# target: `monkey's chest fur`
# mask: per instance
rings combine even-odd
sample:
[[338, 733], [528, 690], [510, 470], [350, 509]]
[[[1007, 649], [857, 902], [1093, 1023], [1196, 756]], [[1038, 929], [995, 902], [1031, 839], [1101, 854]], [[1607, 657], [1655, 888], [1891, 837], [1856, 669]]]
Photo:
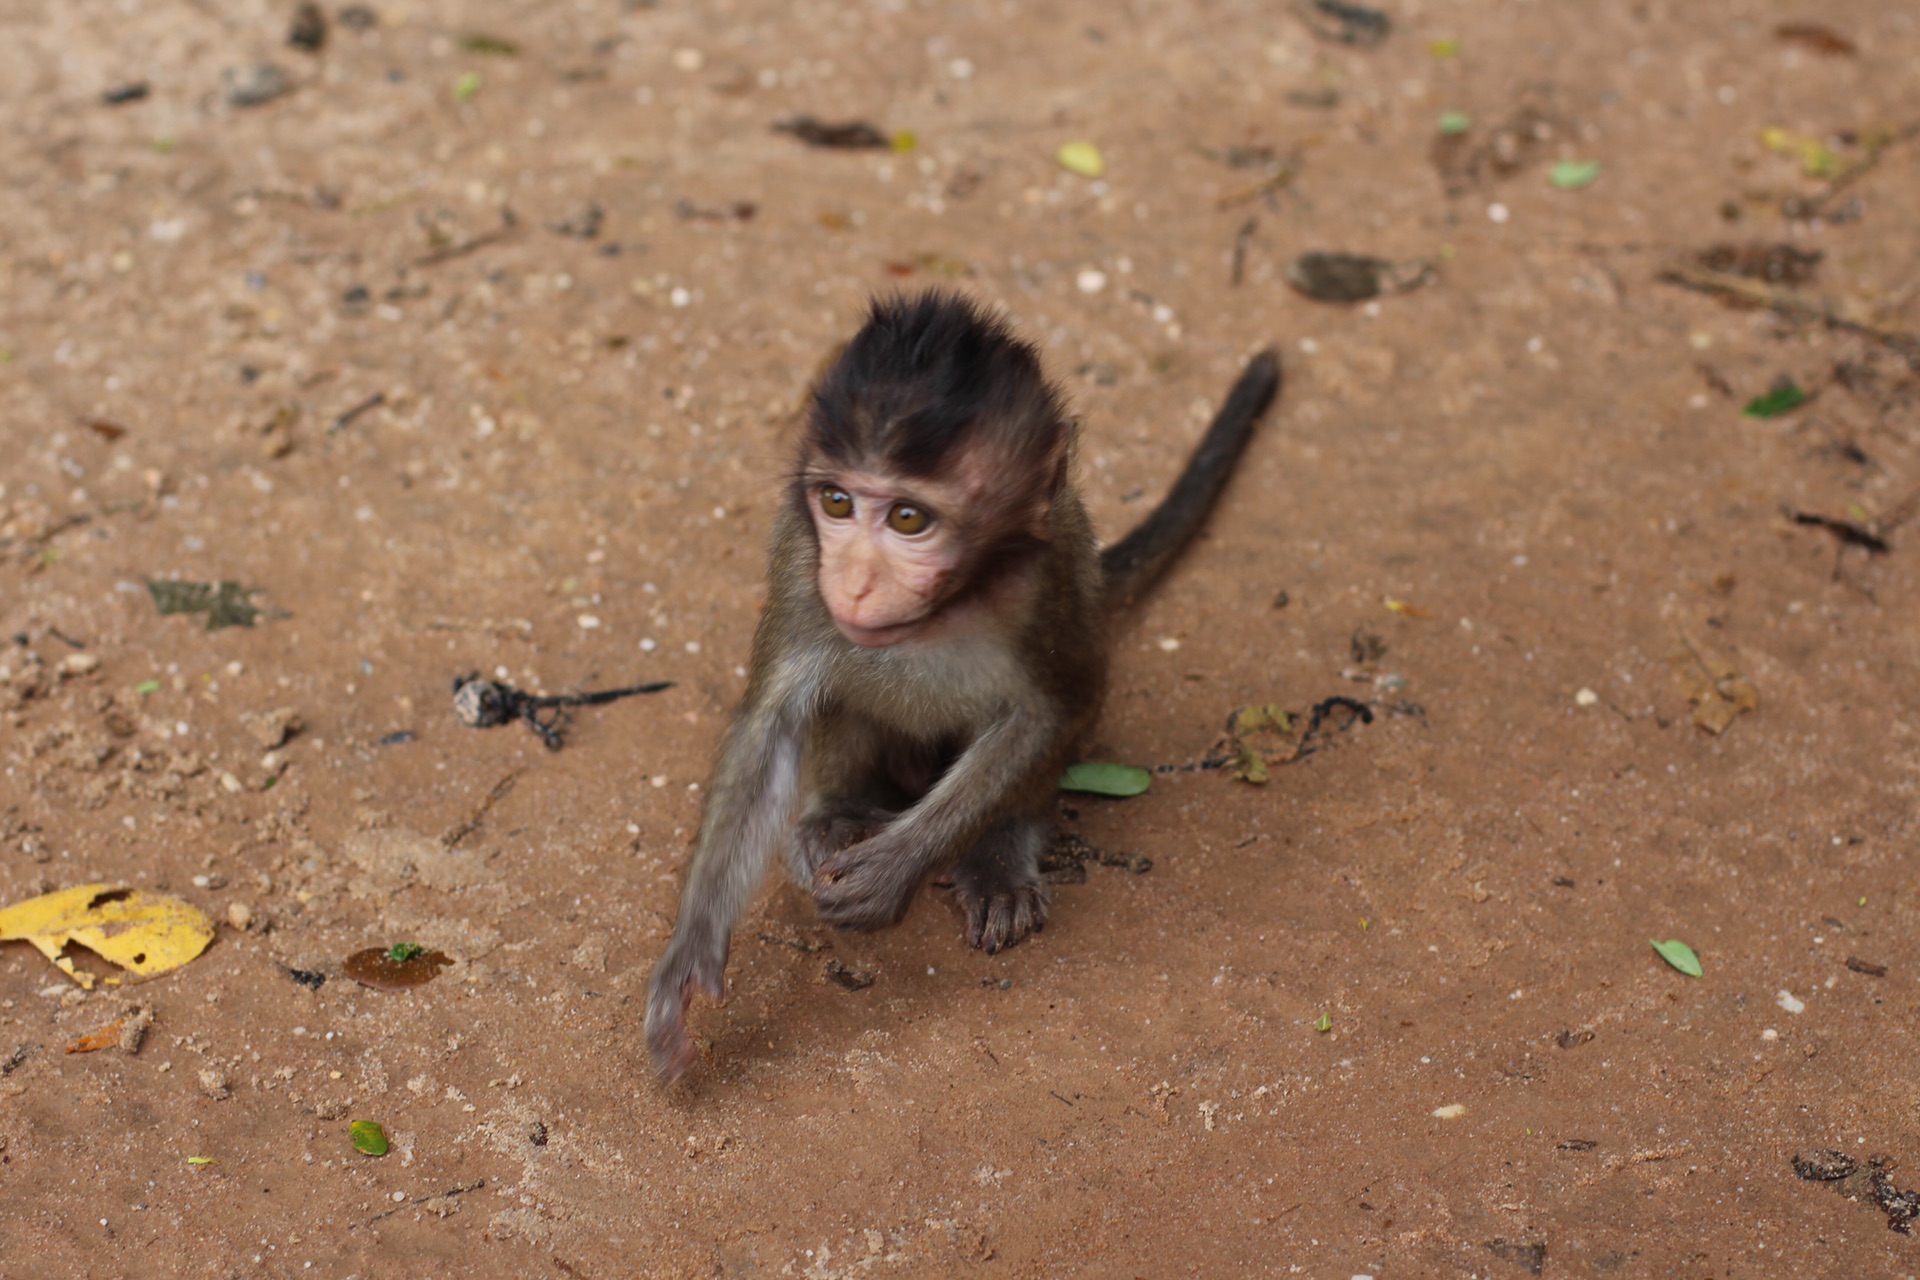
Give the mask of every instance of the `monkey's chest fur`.
[[816, 796], [866, 799], [890, 807], [911, 805], [927, 793], [959, 756], [987, 734], [1034, 727], [1052, 742], [1029, 786], [1015, 786], [1032, 803], [1045, 797], [1076, 743], [1098, 713], [1106, 668], [1104, 637], [1097, 637], [1093, 653], [1052, 654], [1047, 632], [1013, 633], [985, 624], [970, 627], [964, 618], [937, 637], [882, 649], [840, 648], [823, 674], [824, 702], [808, 736], [803, 766]]

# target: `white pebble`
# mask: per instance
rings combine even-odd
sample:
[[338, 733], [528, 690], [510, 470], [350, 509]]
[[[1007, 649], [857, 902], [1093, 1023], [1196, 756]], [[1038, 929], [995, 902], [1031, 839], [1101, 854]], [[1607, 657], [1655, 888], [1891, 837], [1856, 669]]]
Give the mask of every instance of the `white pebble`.
[[1780, 1008], [1792, 1014], [1802, 1013], [1805, 1009], [1805, 1003], [1793, 995], [1790, 991], [1783, 989], [1777, 995], [1776, 1002]]
[[1090, 268], [1080, 271], [1076, 277], [1076, 286], [1082, 293], [1094, 294], [1103, 290], [1107, 283], [1107, 276], [1100, 270]]
[[1506, 224], [1510, 218], [1510, 211], [1506, 205], [1496, 202], [1488, 206], [1487, 215], [1491, 221], [1497, 224]]
[[1776, 1029], [1768, 1028], [1761, 1033], [1761, 1040], [1770, 1042], [1778, 1040], [1779, 1034]]
[[642, 652], [652, 652], [656, 650], [657, 646], [657, 642], [650, 637], [641, 639], [638, 646]]
[[583, 614], [577, 617], [577, 623], [580, 628], [589, 630], [600, 628], [601, 620], [597, 615]]
[[1164, 637], [1157, 642], [1159, 647], [1162, 651], [1169, 652], [1177, 651], [1180, 647], [1181, 642], [1177, 638], [1171, 637]]
[[664, 788], [667, 784], [669, 780], [666, 775], [654, 775], [650, 780], [652, 786], [656, 788]]
[[1438, 1107], [1431, 1113], [1435, 1118], [1446, 1119], [1453, 1119], [1462, 1117], [1468, 1112], [1464, 1104], [1455, 1103]]
[[1597, 704], [1600, 700], [1598, 694], [1590, 688], [1582, 687], [1575, 695], [1574, 699], [1577, 705], [1584, 707], [1589, 707]]
[[683, 308], [689, 305], [691, 300], [690, 292], [684, 287], [677, 286], [670, 291], [669, 298], [671, 305], [677, 308]]
[[691, 72], [700, 70], [704, 65], [704, 55], [700, 50], [692, 48], [682, 48], [675, 51], [672, 56], [673, 65], [683, 71]]

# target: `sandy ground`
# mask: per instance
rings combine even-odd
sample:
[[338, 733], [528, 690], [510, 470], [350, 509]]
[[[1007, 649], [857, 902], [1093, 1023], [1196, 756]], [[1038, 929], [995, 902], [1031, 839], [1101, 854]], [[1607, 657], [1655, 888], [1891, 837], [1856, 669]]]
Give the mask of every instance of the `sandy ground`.
[[[1906, 5], [1394, 3], [1383, 43], [1338, 44], [1279, 3], [391, 3], [309, 52], [289, 47], [282, 4], [12, 2], [0, 26], [0, 902], [94, 880], [174, 892], [222, 922], [209, 951], [167, 977], [84, 996], [24, 944], [0, 950], [0, 1275], [17, 1276], [1245, 1275], [1894, 1276], [1920, 1271], [1920, 1248], [1873, 1201], [1920, 1185], [1913, 1032], [1919, 599], [1908, 498], [1920, 484], [1920, 234], [1920, 16]], [[1123, 633], [1109, 709], [1088, 756], [1163, 768], [1142, 798], [1074, 802], [1067, 826], [1151, 870], [1088, 862], [1033, 942], [992, 958], [968, 950], [940, 892], [885, 935], [833, 936], [792, 886], [771, 884], [735, 946], [729, 1001], [694, 1012], [711, 1058], [666, 1091], [644, 1065], [641, 993], [666, 936], [712, 750], [740, 688], [776, 481], [809, 377], [875, 291], [938, 283], [994, 301], [1038, 340], [1084, 421], [1083, 484], [1110, 536], [1151, 506], [1247, 352], [1279, 343], [1288, 386], [1207, 535]], [[576, 713], [558, 753], [521, 727], [469, 730], [452, 717], [451, 679], [476, 668], [546, 693], [665, 678], [673, 690]], [[1820, 252], [1783, 314], [1660, 282], [1662, 268], [1721, 242]], [[1275, 742], [1264, 787], [1200, 765], [1235, 708], [1273, 702], [1296, 713], [1340, 695], [1370, 709]], [[1432, 282], [1365, 307], [1308, 301], [1282, 275], [1310, 249], [1432, 264]], [[252, 628], [158, 615], [145, 581], [178, 578], [257, 587]], [[409, 940], [457, 962], [412, 993], [368, 991], [341, 974], [351, 951]], [[819, 151], [769, 127], [794, 112], [915, 134], [911, 151]], [[138, 1054], [62, 1050], [137, 1004], [155, 1019]], [[1861, 1162], [1838, 1196], [1793, 1167], [1824, 1149]], [[1771, 419], [1741, 412], [1786, 374], [1812, 399]], [[1067, 173], [1055, 149], [1084, 139], [1105, 154], [1104, 180]], [[395, 1150], [370, 1160], [346, 1136], [352, 1119], [382, 1122]], [[1774, 34], [1816, 13], [1855, 53]], [[1686, 939], [1706, 972], [1683, 977], [1647, 942]], [[1563, 160], [1603, 166], [1584, 188], [1549, 181]]]

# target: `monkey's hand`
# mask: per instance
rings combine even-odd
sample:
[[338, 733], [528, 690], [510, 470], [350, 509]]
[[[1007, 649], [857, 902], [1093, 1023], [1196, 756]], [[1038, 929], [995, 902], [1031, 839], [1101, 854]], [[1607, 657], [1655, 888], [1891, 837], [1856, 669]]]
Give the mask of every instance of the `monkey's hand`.
[[826, 860], [816, 872], [812, 887], [817, 909], [823, 921], [841, 930], [872, 930], [895, 924], [905, 916], [922, 878], [919, 862], [908, 849], [901, 847], [893, 832], [885, 832], [844, 849]]
[[686, 1028], [686, 1012], [695, 986], [717, 1001], [724, 995], [725, 942], [717, 948], [702, 945], [691, 936], [677, 932], [654, 970], [650, 982], [646, 1022], [646, 1035], [653, 1065], [665, 1084], [673, 1082], [690, 1064], [696, 1050]]

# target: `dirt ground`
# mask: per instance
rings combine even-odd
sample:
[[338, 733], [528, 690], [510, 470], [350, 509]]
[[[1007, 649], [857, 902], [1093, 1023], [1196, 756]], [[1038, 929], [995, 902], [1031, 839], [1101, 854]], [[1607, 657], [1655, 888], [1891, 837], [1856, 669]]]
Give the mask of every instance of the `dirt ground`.
[[[1893, 1276], [1920, 1272], [1920, 1243], [1894, 1230], [1917, 1186], [1915, 800], [1920, 702], [1920, 341], [1920, 14], [1899, 3], [1390, 3], [1384, 40], [1350, 45], [1283, 4], [752, 0], [334, 5], [319, 52], [288, 46], [288, 4], [13, 0], [0, 26], [0, 903], [91, 881], [170, 891], [221, 922], [205, 955], [163, 978], [83, 994], [23, 943], [0, 950], [0, 1276], [732, 1275]], [[1109, 537], [1151, 507], [1245, 356], [1277, 342], [1288, 383], [1208, 533], [1122, 633], [1108, 712], [1086, 755], [1158, 769], [1148, 795], [1065, 805], [1062, 822], [1109, 858], [1062, 865], [1046, 932], [993, 958], [966, 949], [955, 908], [935, 889], [890, 933], [834, 936], [791, 885], [771, 882], [735, 945], [728, 1002], [694, 1009], [709, 1056], [670, 1091], [650, 1078], [641, 1037], [644, 980], [667, 935], [710, 757], [742, 682], [775, 486], [810, 375], [876, 291], [943, 284], [992, 301], [1037, 339], [1083, 420], [1083, 484]], [[671, 691], [575, 712], [557, 753], [520, 725], [477, 732], [453, 718], [451, 680], [476, 669], [543, 693], [670, 679]], [[1379, 255], [1422, 286], [1360, 305], [1311, 301], [1286, 283], [1287, 264], [1313, 249]], [[1234, 710], [1273, 702], [1295, 714], [1261, 786], [1212, 767]], [[457, 962], [426, 987], [379, 993], [342, 975], [348, 953], [411, 940]], [[158, 614], [148, 579], [257, 588], [252, 627]], [[820, 150], [769, 126], [796, 113], [914, 135], [874, 150]], [[138, 1053], [63, 1049], [139, 1005], [155, 1019]], [[1786, 376], [1810, 398], [1777, 417], [1742, 412]], [[1056, 150], [1084, 140], [1105, 156], [1103, 179], [1068, 172]], [[384, 1124], [393, 1152], [368, 1159], [347, 1138], [355, 1119]], [[1684, 977], [1648, 942], [1689, 941], [1705, 975]], [[1852, 45], [1775, 31], [1814, 17]]]

